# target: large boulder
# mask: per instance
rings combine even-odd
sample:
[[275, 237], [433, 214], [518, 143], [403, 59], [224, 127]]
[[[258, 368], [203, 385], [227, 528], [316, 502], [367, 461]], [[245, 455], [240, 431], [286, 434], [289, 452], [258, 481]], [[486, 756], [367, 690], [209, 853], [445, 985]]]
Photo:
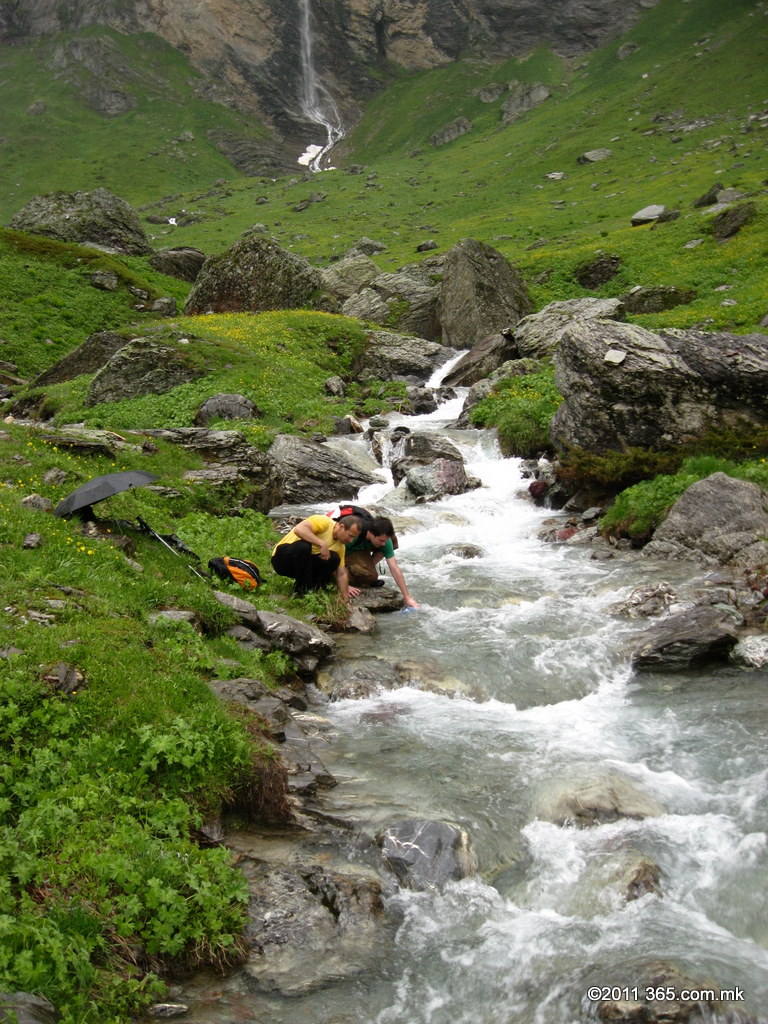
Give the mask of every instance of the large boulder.
[[648, 672], [656, 671], [671, 672], [684, 671], [694, 666], [725, 659], [738, 640], [736, 618], [726, 610], [712, 606], [684, 610], [672, 615], [651, 627], [640, 635], [631, 654], [631, 663], [636, 670]]
[[502, 254], [487, 244], [471, 239], [466, 239], [453, 246], [446, 255], [439, 308], [444, 344], [456, 348], [471, 348], [485, 337], [515, 326], [521, 318], [533, 311], [533, 305], [521, 275]]
[[442, 383], [446, 386], [469, 386], [489, 376], [505, 362], [516, 359], [520, 353], [515, 340], [507, 334], [501, 333], [488, 336], [480, 341], [456, 363], [452, 370], [444, 377]]
[[268, 454], [252, 446], [241, 431], [191, 427], [167, 429], [145, 429], [142, 433], [183, 447], [198, 454], [205, 465], [205, 469], [190, 471], [184, 474], [184, 479], [193, 483], [200, 482], [215, 486], [219, 485], [231, 502], [233, 485], [239, 485], [246, 493], [243, 505], [266, 513], [279, 503], [281, 492], [276, 469]]
[[401, 380], [422, 382], [431, 376], [432, 372], [450, 358], [450, 351], [437, 342], [386, 331], [373, 331], [367, 334], [368, 344], [366, 352], [362, 359], [362, 368], [359, 374], [360, 380]]
[[[438, 317], [438, 303], [440, 291], [427, 274], [417, 268], [406, 268], [394, 273], [380, 274], [370, 283], [366, 292], [371, 291], [376, 298], [370, 297], [366, 299], [375, 315], [374, 321], [392, 327], [401, 332], [432, 340], [440, 337], [440, 325]], [[359, 315], [361, 299], [355, 294], [342, 306], [342, 312], [348, 315]], [[371, 319], [370, 313], [364, 318]]]
[[419, 466], [430, 466], [438, 460], [455, 463], [463, 467], [463, 459], [460, 451], [450, 440], [428, 433], [415, 432], [403, 435], [396, 443], [391, 454], [390, 467], [396, 487], [412, 468]]
[[248, 882], [251, 895], [246, 936], [251, 954], [242, 969], [257, 990], [282, 996], [296, 997], [374, 972], [379, 966], [386, 947], [387, 933], [383, 927], [386, 919], [380, 883], [374, 879], [347, 871], [339, 873], [312, 865], [285, 866], [275, 865], [246, 855], [240, 858], [239, 867]]
[[58, 192], [34, 197], [12, 219], [11, 228], [67, 242], [93, 246], [131, 255], [145, 255], [153, 251], [137, 213], [130, 205], [101, 187], [91, 192]]
[[71, 380], [80, 375], [94, 373], [99, 370], [120, 350], [133, 340], [115, 331], [100, 331], [91, 335], [79, 346], [37, 377], [33, 383], [37, 387], [60, 383]]
[[563, 332], [554, 356], [556, 385], [565, 398], [553, 420], [549, 435], [559, 451], [575, 447], [601, 453], [633, 447], [667, 449], [701, 437], [710, 430], [742, 423], [764, 424], [768, 415], [768, 337], [762, 334], [740, 335], [673, 330], [654, 333], [638, 326], [604, 321], [578, 320]]
[[263, 415], [251, 400], [241, 394], [223, 393], [217, 393], [207, 399], [201, 406], [195, 416], [195, 422], [197, 426], [206, 426], [214, 420], [251, 420]]
[[551, 96], [549, 88], [541, 83], [535, 83], [515, 81], [509, 81], [508, 86], [508, 95], [502, 103], [502, 124], [506, 126], [513, 123], [521, 117], [528, 111], [539, 105]]
[[23, 992], [14, 993], [0, 993], [0, 1021], [11, 1021], [17, 1024], [55, 1024], [61, 1019], [61, 1015], [55, 1006], [42, 997]]
[[[751, 1015], [747, 1017], [730, 1001], [743, 999], [742, 990], [726, 977], [716, 980], [707, 976], [692, 976], [684, 973], [674, 964], [661, 961], [646, 964], [635, 961], [630, 974], [622, 976], [622, 986], [617, 985], [610, 989], [610, 997], [627, 997], [601, 1000], [597, 1006], [597, 1020], [602, 1024], [698, 1024], [705, 1020], [728, 1021], [728, 1024], [756, 1024], [757, 1019]], [[598, 990], [603, 985], [595, 985]]]
[[160, 249], [150, 258], [149, 262], [153, 268], [166, 275], [190, 282], [195, 281], [205, 261], [206, 257], [202, 251], [193, 247], [182, 246], [178, 247]]
[[371, 258], [361, 251], [348, 254], [343, 258], [320, 271], [325, 289], [338, 300], [345, 301], [358, 292], [369, 285], [380, 274], [380, 270]]
[[680, 305], [689, 304], [695, 297], [695, 293], [690, 289], [682, 289], [675, 286], [654, 286], [648, 287], [636, 286], [619, 298], [626, 312], [632, 314], [645, 314], [662, 312]]
[[253, 235], [240, 241], [222, 254], [211, 256], [206, 260], [188, 297], [184, 314], [193, 315], [210, 312], [262, 311], [291, 308], [314, 308], [316, 304], [322, 305], [323, 284], [320, 272], [299, 256], [283, 248], [271, 239]]
[[546, 784], [538, 794], [536, 802], [536, 814], [538, 818], [563, 826], [591, 827], [624, 819], [642, 819], [663, 814], [665, 810], [657, 801], [624, 775], [612, 769], [588, 767], [566, 779], [553, 780]]
[[451, 459], [438, 458], [428, 465], [415, 465], [408, 468], [406, 474], [407, 489], [416, 496], [430, 500], [436, 500], [450, 494], [460, 494], [481, 486], [478, 479], [467, 474], [464, 464]]
[[663, 523], [655, 531], [652, 541], [644, 549], [644, 554], [656, 558], [684, 558], [708, 565], [730, 565], [746, 568], [755, 568], [768, 562], [768, 494], [758, 485], [718, 472], [691, 485], [674, 504]]
[[204, 371], [190, 363], [185, 354], [175, 347], [157, 342], [148, 338], [137, 338], [117, 350], [102, 369], [97, 372], [89, 387], [85, 404], [89, 406], [153, 394], [162, 394], [202, 376]]
[[293, 504], [310, 504], [326, 501], [350, 500], [355, 498], [361, 487], [376, 482], [375, 478], [355, 465], [340, 453], [319, 442], [290, 435], [277, 435], [267, 453], [275, 469], [281, 496], [280, 503]]
[[608, 319], [619, 321], [624, 321], [624, 308], [620, 299], [583, 298], [566, 300], [550, 303], [538, 312], [524, 317], [517, 325], [514, 331], [514, 339], [519, 357], [544, 358], [550, 356], [557, 346], [564, 331], [576, 321]]

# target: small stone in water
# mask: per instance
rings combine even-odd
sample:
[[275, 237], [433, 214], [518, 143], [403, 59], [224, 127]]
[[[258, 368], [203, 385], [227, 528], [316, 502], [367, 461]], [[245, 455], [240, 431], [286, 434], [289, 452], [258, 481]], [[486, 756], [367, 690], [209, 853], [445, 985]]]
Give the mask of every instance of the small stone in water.
[[155, 1004], [149, 1009], [148, 1014], [153, 1017], [167, 1019], [184, 1015], [189, 1011], [189, 1007], [184, 1004], [173, 1004], [167, 1003], [165, 1004]]

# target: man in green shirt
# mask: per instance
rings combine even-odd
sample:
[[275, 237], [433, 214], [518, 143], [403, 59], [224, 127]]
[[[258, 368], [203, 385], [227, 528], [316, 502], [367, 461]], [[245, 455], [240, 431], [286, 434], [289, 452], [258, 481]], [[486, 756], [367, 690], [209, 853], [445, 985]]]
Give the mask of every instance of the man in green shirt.
[[396, 539], [394, 527], [391, 520], [386, 517], [374, 517], [371, 521], [363, 521], [363, 530], [359, 536], [346, 544], [346, 556], [345, 563], [350, 582], [349, 592], [352, 597], [358, 596], [361, 588], [383, 585], [376, 570], [378, 563], [385, 558], [390, 572], [403, 597], [407, 608], [418, 608], [418, 604], [411, 596], [395, 555]]

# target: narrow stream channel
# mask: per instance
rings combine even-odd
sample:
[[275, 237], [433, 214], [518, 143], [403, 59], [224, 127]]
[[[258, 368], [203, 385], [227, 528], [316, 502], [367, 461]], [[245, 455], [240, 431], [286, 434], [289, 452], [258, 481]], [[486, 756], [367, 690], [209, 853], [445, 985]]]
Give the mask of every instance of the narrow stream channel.
[[[481, 490], [402, 509], [385, 483], [365, 490], [359, 502], [390, 507], [400, 529], [398, 559], [420, 610], [379, 616], [377, 633], [354, 641], [356, 653], [430, 664], [455, 690], [451, 696], [410, 687], [328, 704], [332, 741], [326, 765], [340, 783], [324, 797], [329, 813], [358, 820], [369, 834], [403, 817], [447, 820], [467, 829], [477, 858], [478, 873], [437, 893], [400, 890], [389, 900], [397, 925], [393, 955], [376, 976], [291, 1000], [252, 995], [212, 1021], [270, 1021], [286, 1024], [573, 1024], [597, 1019], [590, 986], [634, 987], [643, 964], [671, 962], [689, 976], [744, 995], [733, 1005], [743, 1014], [763, 1015], [768, 1004], [766, 745], [768, 672], [725, 667], [675, 675], [632, 673], [622, 643], [649, 624], [612, 615], [609, 608], [638, 585], [663, 579], [683, 588], [696, 571], [683, 563], [659, 565], [643, 559], [592, 560], [589, 547], [545, 543], [538, 537], [543, 521], [553, 515], [526, 500], [518, 460], [502, 460], [491, 432], [446, 430], [461, 406], [450, 401], [431, 416], [403, 420], [412, 429], [445, 432], [463, 451], [469, 472], [483, 480]], [[551, 824], [546, 814], [563, 789], [606, 778], [638, 790], [659, 809], [650, 816], [580, 829]], [[649, 858], [661, 869], [661, 895], [649, 893], [627, 903], [617, 879], [637, 856]], [[478, 545], [485, 554], [469, 560], [447, 551], [457, 543]], [[726, 1022], [726, 1013], [701, 1019]]]

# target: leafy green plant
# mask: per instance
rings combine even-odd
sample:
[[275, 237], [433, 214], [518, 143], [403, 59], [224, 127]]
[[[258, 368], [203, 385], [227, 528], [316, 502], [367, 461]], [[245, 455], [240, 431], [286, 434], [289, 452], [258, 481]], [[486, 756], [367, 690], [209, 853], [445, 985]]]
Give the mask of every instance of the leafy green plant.
[[690, 485], [717, 472], [721, 472], [736, 478], [750, 480], [768, 490], [768, 464], [765, 459], [738, 464], [709, 455], [687, 458], [674, 475], [663, 474], [636, 484], [621, 492], [601, 520], [601, 531], [604, 535], [616, 537], [627, 536], [640, 546], [648, 540], [674, 503]]
[[502, 451], [507, 455], [534, 457], [551, 449], [547, 431], [552, 418], [562, 399], [554, 383], [554, 370], [550, 365], [537, 372], [505, 378], [498, 382], [491, 393], [471, 410], [471, 421], [475, 426], [497, 427]]

